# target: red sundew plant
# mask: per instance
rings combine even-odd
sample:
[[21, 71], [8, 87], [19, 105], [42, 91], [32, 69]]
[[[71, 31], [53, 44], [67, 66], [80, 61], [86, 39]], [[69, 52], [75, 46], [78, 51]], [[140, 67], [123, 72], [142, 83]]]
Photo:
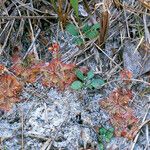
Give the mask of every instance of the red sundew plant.
[[4, 74], [0, 75], [0, 109], [7, 111], [10, 110], [10, 109], [14, 103], [21, 101], [19, 99], [19, 93], [21, 92], [22, 88], [22, 84], [12, 75], [7, 74]]
[[117, 136], [121, 136], [125, 137], [129, 139], [133, 139], [136, 134], [139, 125], [139, 121], [138, 118], [135, 117], [133, 111], [128, 105], [132, 98], [132, 92], [129, 90], [124, 89], [120, 88], [118, 89], [117, 89], [110, 94], [108, 98], [101, 101], [100, 102], [100, 106], [103, 108], [110, 114], [111, 118], [111, 122], [115, 129], [115, 133]]
[[128, 84], [132, 81], [129, 80], [131, 80], [133, 76], [132, 72], [126, 69], [123, 69], [125, 70], [120, 71], [120, 76], [122, 80], [124, 80], [125, 83]]
[[43, 76], [42, 81], [43, 85], [50, 87], [52, 86], [53, 87], [57, 87], [59, 89], [63, 90], [71, 84], [76, 78], [74, 71], [75, 65], [76, 64], [66, 64], [57, 59], [53, 59], [52, 61], [43, 67], [42, 68], [42, 72]]
[[54, 43], [51, 48], [48, 49], [52, 52], [54, 58], [49, 62], [46, 62], [39, 60], [36, 59], [33, 54], [29, 54], [26, 58], [26, 59], [22, 61], [22, 60], [18, 52], [18, 51], [12, 56], [12, 60], [13, 64], [6, 72], [6, 68], [4, 65], [0, 64], [0, 109], [7, 110], [9, 110], [14, 103], [20, 101], [19, 98], [19, 94], [21, 91], [22, 87], [26, 82], [31, 83], [37, 82], [39, 75], [43, 85], [49, 87], [54, 87], [60, 90], [65, 90], [76, 78], [75, 72], [74, 70], [76, 66], [75, 64], [67, 64], [63, 63], [60, 59], [60, 48], [58, 43]]

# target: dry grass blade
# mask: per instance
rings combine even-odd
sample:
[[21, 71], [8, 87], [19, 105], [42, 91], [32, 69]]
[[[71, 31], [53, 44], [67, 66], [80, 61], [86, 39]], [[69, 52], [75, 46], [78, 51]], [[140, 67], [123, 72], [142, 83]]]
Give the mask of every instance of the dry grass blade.
[[58, 0], [58, 4], [59, 4], [58, 8], [57, 12], [58, 10], [58, 15], [61, 22], [63, 24], [64, 19], [63, 16], [62, 4], [62, 0]]
[[144, 29], [145, 33], [145, 39], [149, 44], [150, 42], [150, 34], [147, 24], [147, 17], [145, 13], [143, 16]]
[[83, 3], [85, 8], [88, 13], [89, 11], [89, 15], [90, 13], [91, 15], [90, 10], [87, 0], [83, 0]]
[[[131, 146], [130, 150], [134, 150], [135, 147], [135, 145], [137, 141], [140, 134], [140, 132], [139, 132], [144, 125], [150, 122], [150, 120], [146, 120], [146, 118], [149, 112], [150, 109], [150, 106], [148, 107], [147, 112], [145, 114], [143, 118], [141, 126], [139, 127], [138, 132], [135, 138], [134, 138], [134, 140]], [[146, 120], [146, 121], [145, 120]]]
[[68, 15], [70, 8], [70, 4], [69, 3], [65, 5], [67, 6], [65, 11], [64, 9], [63, 11], [63, 0], [58, 0], [58, 7], [57, 12], [61, 25], [62, 30], [65, 25], [68, 17]]
[[35, 44], [35, 42], [37, 38], [41, 31], [41, 29], [38, 29], [38, 30], [34, 38], [34, 39], [31, 44], [23, 58], [23, 61], [32, 49]]
[[116, 8], [118, 9], [122, 9], [123, 7], [120, 1], [121, 0], [113, 0], [113, 2]]
[[[149, 133], [149, 125], [147, 123], [146, 126], [146, 135], [147, 147], [147, 149], [150, 144]], [[150, 120], [149, 123], [150, 124]]]
[[106, 11], [102, 12], [100, 22], [101, 26], [100, 30], [99, 45], [102, 46], [104, 44], [108, 30], [109, 24], [109, 13], [106, 9]]
[[16, 19], [20, 20], [21, 19], [57, 19], [57, 15], [52, 15], [54, 16], [0, 16], [0, 19], [8, 19], [6, 20]]
[[21, 133], [22, 131], [21, 136], [21, 144], [22, 150], [24, 150], [24, 113], [22, 109], [20, 113], [21, 113]]
[[1, 55], [3, 51], [6, 46], [11, 32], [15, 21], [14, 19], [12, 22], [9, 30], [6, 38], [2, 47], [1, 49], [0, 47], [0, 55]]
[[145, 0], [138, 0], [141, 2], [142, 6], [150, 10], [150, 2], [146, 2]]
[[[30, 28], [31, 30], [31, 36], [32, 42], [35, 40], [34, 33], [31, 21], [32, 20], [28, 19]], [[39, 60], [38, 54], [36, 49], [36, 45], [34, 41], [33, 50], [34, 54], [37, 60]], [[27, 9], [27, 13], [29, 17], [29, 11]]]
[[40, 150], [46, 150], [49, 145], [50, 145], [51, 141], [51, 139], [48, 139], [43, 145]]

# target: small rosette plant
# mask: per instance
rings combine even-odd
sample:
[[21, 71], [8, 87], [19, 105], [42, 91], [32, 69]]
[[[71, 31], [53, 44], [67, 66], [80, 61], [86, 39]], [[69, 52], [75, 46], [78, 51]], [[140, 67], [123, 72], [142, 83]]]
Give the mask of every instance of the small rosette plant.
[[74, 81], [71, 85], [71, 88], [75, 90], [80, 90], [85, 88], [85, 89], [89, 88], [90, 89], [94, 89], [92, 88], [96, 89], [100, 89], [103, 84], [105, 83], [104, 80], [103, 80], [99, 78], [95, 78], [94, 76], [95, 76], [93, 71], [92, 70], [88, 71], [90, 72], [84, 73], [80, 70], [78, 68], [75, 72], [76, 75], [78, 80]]

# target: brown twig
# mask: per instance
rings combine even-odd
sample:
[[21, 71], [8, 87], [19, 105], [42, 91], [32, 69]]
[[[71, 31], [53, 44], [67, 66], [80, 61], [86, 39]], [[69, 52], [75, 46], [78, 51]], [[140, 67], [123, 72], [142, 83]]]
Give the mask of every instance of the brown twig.
[[147, 82], [142, 80], [134, 79], [115, 79], [117, 80], [112, 80], [102, 85], [102, 87], [111, 83], [116, 82], [122, 81], [126, 81], [139, 82], [150, 86], [150, 83]]
[[20, 19], [18, 20], [23, 19], [46, 19], [44, 18], [51, 19], [56, 19], [59, 17], [55, 16], [0, 16], [0, 19], [8, 19], [6, 20], [15, 19]]
[[36, 33], [35, 37], [27, 51], [23, 58], [23, 61], [25, 59], [28, 54], [29, 54], [33, 47], [37, 38], [41, 31], [41, 29], [38, 29], [37, 33]]
[[[149, 122], [150, 122], [150, 120], [146, 120], [145, 122], [145, 120], [149, 112], [150, 107], [148, 107], [146, 114], [144, 116], [141, 126], [139, 127], [139, 131], [141, 131], [140, 130], [143, 126]], [[129, 150], [134, 150], [135, 145], [137, 141], [140, 134], [141, 133], [139, 132], [138, 132], [134, 140], [132, 146], [131, 144], [131, 149]]]

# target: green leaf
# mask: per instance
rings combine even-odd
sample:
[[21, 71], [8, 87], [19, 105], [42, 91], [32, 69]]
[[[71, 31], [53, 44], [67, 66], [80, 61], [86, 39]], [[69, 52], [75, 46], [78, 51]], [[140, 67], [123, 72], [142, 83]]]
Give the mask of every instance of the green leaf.
[[104, 80], [100, 79], [93, 79], [91, 85], [96, 89], [102, 88], [100, 87], [105, 83]]
[[78, 81], [74, 81], [71, 85], [71, 88], [75, 90], [78, 90], [82, 88], [83, 87], [83, 83], [77, 80]]
[[98, 23], [97, 23], [92, 26], [91, 27], [87, 25], [86, 24], [84, 28], [85, 34], [86, 39], [87, 38], [92, 39], [96, 38], [99, 34], [100, 33], [96, 30], [100, 28], [100, 24]]
[[83, 26], [82, 31], [84, 33], [98, 30], [99, 28], [100, 30], [100, 24], [99, 23], [93, 24], [95, 25], [89, 26], [87, 23]]
[[91, 27], [86, 23], [83, 27], [82, 30], [83, 34], [89, 31]]
[[111, 139], [110, 139], [106, 137], [105, 136], [105, 140], [108, 144], [109, 143]]
[[92, 79], [94, 77], [94, 73], [91, 69], [87, 74], [87, 79]]
[[80, 35], [79, 34], [79, 32], [76, 26], [72, 24], [68, 24], [66, 27], [66, 31], [68, 31], [71, 35], [76, 36]]
[[110, 141], [113, 136], [113, 132], [111, 132], [107, 131], [105, 135], [105, 140], [106, 142], [110, 142]]
[[99, 143], [99, 150], [104, 150], [104, 147], [102, 143]]
[[79, 19], [78, 4], [78, 0], [70, 0], [71, 5], [73, 8], [75, 12], [77, 18]]
[[103, 127], [99, 129], [99, 134], [101, 135], [105, 135], [107, 132], [107, 130]]
[[96, 30], [100, 29], [100, 23], [98, 23], [94, 24], [91, 28], [91, 30]]
[[92, 88], [93, 88], [91, 84], [87, 84], [86, 87], [92, 90]]
[[81, 45], [84, 43], [83, 39], [80, 37], [75, 38], [73, 39], [73, 43], [75, 43], [75, 44], [80, 46]]
[[113, 133], [114, 131], [114, 127], [113, 129], [112, 127], [108, 129], [108, 131]]
[[85, 37], [91, 39], [95, 39], [99, 34], [100, 33], [96, 30], [91, 30], [93, 31], [88, 31], [85, 35]]
[[83, 81], [84, 81], [85, 77], [82, 72], [78, 69], [77, 69], [75, 73], [78, 78]]

